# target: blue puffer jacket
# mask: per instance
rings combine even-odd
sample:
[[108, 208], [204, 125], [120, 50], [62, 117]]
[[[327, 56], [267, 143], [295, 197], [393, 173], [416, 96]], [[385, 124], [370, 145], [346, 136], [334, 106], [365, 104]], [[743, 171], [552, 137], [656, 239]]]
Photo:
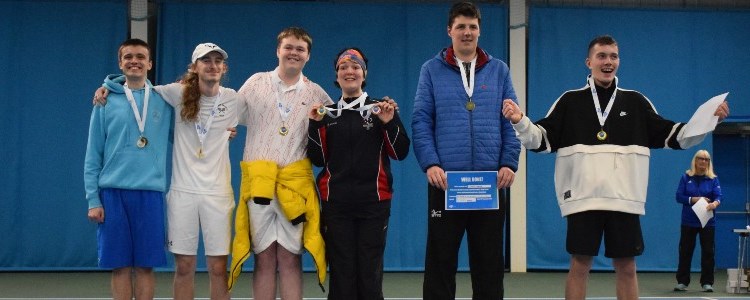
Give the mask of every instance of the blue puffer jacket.
[[423, 171], [436, 164], [446, 171], [496, 171], [503, 167], [508, 167], [514, 171], [517, 171], [520, 144], [510, 123], [502, 117], [502, 99], [512, 99], [517, 102], [510, 76], [508, 66], [500, 60], [493, 58], [482, 49], [477, 48], [477, 63], [473, 96], [476, 107], [472, 112], [466, 109], [468, 97], [464, 89], [459, 68], [456, 63], [452, 48], [446, 48], [422, 65], [415, 100], [412, 121], [413, 144], [416, 157]]

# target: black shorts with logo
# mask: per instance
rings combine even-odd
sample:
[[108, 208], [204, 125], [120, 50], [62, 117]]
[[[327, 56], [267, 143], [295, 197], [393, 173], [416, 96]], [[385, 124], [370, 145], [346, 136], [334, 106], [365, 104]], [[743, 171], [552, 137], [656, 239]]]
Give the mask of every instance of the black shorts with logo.
[[604, 238], [605, 250], [604, 255], [609, 258], [621, 258], [638, 256], [642, 254], [644, 249], [644, 244], [639, 219], [639, 215], [621, 212], [595, 210], [597, 211], [586, 211], [573, 214], [567, 216], [567, 233], [566, 248], [569, 253], [575, 255], [598, 256], [603, 235]]

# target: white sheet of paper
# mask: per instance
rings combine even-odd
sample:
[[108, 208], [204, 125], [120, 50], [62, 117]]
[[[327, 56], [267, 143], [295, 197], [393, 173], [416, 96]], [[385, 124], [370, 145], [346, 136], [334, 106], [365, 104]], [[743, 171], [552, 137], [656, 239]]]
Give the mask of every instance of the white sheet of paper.
[[693, 203], [692, 210], [695, 212], [699, 219], [701, 223], [702, 227], [705, 227], [708, 221], [712, 218], [713, 218], [714, 214], [712, 210], [708, 210], [706, 209], [708, 205], [709, 204], [705, 198], [701, 197], [694, 205]]
[[687, 138], [704, 134], [714, 130], [718, 122], [718, 117], [714, 115], [719, 105], [724, 102], [728, 94], [727, 92], [713, 97], [699, 107], [685, 126], [683, 130], [683, 137]]

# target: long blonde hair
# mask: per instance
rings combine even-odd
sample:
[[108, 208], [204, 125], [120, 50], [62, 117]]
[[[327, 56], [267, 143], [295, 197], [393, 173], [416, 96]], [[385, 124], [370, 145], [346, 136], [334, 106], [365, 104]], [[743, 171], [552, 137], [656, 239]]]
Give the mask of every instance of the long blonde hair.
[[696, 152], [692, 159], [690, 169], [685, 172], [690, 176], [696, 176], [696, 161], [699, 157], [704, 158], [708, 158], [708, 165], [706, 171], [704, 175], [712, 179], [716, 177], [716, 175], [713, 170], [713, 166], [710, 154], [705, 150], [701, 149]]
[[[182, 92], [182, 109], [180, 114], [182, 121], [197, 121], [200, 110], [200, 99], [202, 95], [200, 90], [198, 73], [195, 71], [197, 62], [195, 62], [188, 65], [188, 71], [181, 77], [180, 81], [183, 87]], [[221, 80], [225, 78], [228, 68], [226, 62], [222, 62], [222, 67], [224, 71], [222, 75]]]
[[183, 86], [182, 93], [182, 109], [180, 114], [182, 121], [196, 121], [198, 118], [198, 114], [200, 111], [200, 102], [201, 94], [199, 86], [199, 81], [198, 74], [194, 71], [195, 63], [191, 63], [188, 70], [181, 79], [181, 82]]

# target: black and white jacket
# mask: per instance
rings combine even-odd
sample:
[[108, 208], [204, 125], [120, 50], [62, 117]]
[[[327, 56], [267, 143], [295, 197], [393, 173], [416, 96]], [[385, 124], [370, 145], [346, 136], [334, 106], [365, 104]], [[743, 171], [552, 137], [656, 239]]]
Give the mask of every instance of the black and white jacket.
[[[678, 123], [662, 118], [656, 111], [650, 100], [637, 91], [622, 89], [613, 84], [613, 90], [617, 89], [616, 97], [603, 127], [599, 123], [590, 87], [587, 85], [581, 89], [568, 91], [558, 98], [544, 118], [533, 124], [526, 116], [517, 124], [513, 125], [523, 145], [529, 150], [546, 153], [557, 152], [555, 167], [555, 186], [558, 202], [563, 216], [588, 210], [609, 210], [644, 215], [649, 169], [650, 148], [686, 149], [701, 142], [706, 135], [687, 138], [683, 137], [683, 123]], [[596, 135], [601, 129], [607, 133], [606, 139], [600, 141]]]

